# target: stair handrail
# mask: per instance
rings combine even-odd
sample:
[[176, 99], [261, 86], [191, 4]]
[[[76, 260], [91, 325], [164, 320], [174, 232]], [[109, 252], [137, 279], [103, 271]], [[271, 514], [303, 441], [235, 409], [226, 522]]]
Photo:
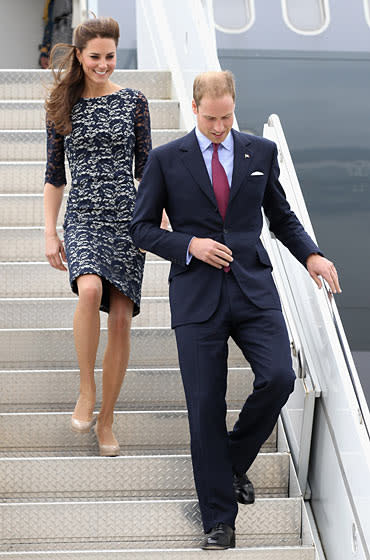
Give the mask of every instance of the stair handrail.
[[[334, 452], [338, 462], [336, 468], [340, 470], [342, 482], [353, 520], [352, 526], [358, 535], [363, 550], [370, 555], [370, 493], [366, 484], [370, 474], [370, 464], [369, 411], [334, 299], [326, 289], [318, 290], [306, 271], [295, 260], [286, 248], [278, 242], [272, 240], [271, 260], [279, 253], [291, 285], [287, 294], [290, 309], [295, 320], [302, 347], [304, 359], [307, 363], [310, 375], [316, 375], [320, 382], [322, 390], [320, 402], [321, 418], [319, 426], [330, 433], [330, 445]], [[276, 142], [279, 151], [280, 179], [290, 205], [310, 235], [315, 236], [278, 115], [271, 115], [264, 127], [264, 136]], [[315, 460], [311, 468], [310, 474], [317, 481], [321, 471], [320, 461]], [[320, 529], [325, 537], [331, 538], [329, 527], [323, 523]], [[321, 504], [319, 508], [321, 522], [325, 516]]]
[[212, 7], [210, 0], [182, 0], [180, 15], [178, 3], [171, 0], [137, 0], [136, 5], [137, 39], [138, 69], [170, 70], [172, 75], [173, 96], [180, 102], [180, 126], [189, 132], [194, 126], [194, 116], [191, 109], [192, 91], [192, 84], [195, 76], [202, 71], [211, 70], [220, 70], [220, 65], [218, 60]]
[[[354, 393], [358, 402], [359, 409], [368, 435], [370, 438], [370, 416], [369, 409], [361, 384], [344, 329], [338, 310], [335, 299], [331, 294], [327, 284], [324, 290], [319, 294], [318, 303], [326, 317], [330, 317], [336, 335], [343, 360], [352, 384]], [[275, 113], [269, 116], [267, 126], [274, 129], [278, 143], [280, 156], [281, 160], [284, 160], [284, 165], [289, 176], [290, 184], [288, 195], [290, 203], [293, 204], [295, 212], [306, 230], [315, 242], [317, 241], [304, 199], [295, 170], [288, 146], [279, 117]]]

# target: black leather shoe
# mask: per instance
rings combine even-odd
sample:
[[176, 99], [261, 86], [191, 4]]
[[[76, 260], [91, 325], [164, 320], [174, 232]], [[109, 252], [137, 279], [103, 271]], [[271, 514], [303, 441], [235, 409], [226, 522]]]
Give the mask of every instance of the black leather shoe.
[[252, 483], [249, 479], [246, 474], [241, 475], [233, 474], [233, 484], [236, 498], [239, 503], [246, 504], [250, 504], [254, 503], [255, 499], [255, 495], [254, 488]]
[[219, 523], [208, 532], [202, 546], [202, 549], [207, 550], [222, 550], [230, 548], [235, 548], [235, 532], [232, 528], [227, 525], [223, 523]]

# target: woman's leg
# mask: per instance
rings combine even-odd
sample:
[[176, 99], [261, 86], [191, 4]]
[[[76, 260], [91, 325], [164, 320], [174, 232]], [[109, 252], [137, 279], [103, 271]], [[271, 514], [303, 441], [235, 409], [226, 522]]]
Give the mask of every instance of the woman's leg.
[[117, 441], [114, 436], [112, 430], [114, 407], [120, 392], [121, 387], [126, 371], [128, 363], [130, 351], [130, 334], [131, 322], [133, 311], [133, 302], [115, 288], [111, 286], [110, 291], [110, 308], [108, 320], [108, 341], [104, 356], [103, 365], [103, 390], [102, 405], [98, 417], [97, 434], [99, 439], [99, 443], [103, 445], [117, 445]]
[[96, 396], [96, 389], [94, 375], [94, 370], [99, 339], [100, 331], [100, 318], [99, 311], [102, 295], [102, 282], [99, 276], [92, 274], [86, 274], [77, 278], [79, 298], [74, 317], [74, 338], [80, 371], [80, 394], [72, 417], [85, 422], [91, 420], [95, 404]]

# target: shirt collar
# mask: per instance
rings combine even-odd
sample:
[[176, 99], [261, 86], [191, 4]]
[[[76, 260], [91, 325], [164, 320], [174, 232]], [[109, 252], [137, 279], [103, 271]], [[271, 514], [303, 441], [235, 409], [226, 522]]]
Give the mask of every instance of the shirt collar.
[[[212, 141], [207, 138], [199, 129], [197, 125], [195, 128], [195, 133], [202, 153], [208, 149], [212, 144]], [[231, 132], [231, 130], [225, 139], [221, 144], [224, 148], [230, 151], [234, 150], [233, 149], [233, 137]]]

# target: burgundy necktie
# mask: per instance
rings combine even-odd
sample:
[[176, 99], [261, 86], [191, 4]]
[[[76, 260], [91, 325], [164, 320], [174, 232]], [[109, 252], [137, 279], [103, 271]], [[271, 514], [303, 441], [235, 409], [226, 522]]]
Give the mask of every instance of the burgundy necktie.
[[[218, 153], [218, 149], [220, 144], [213, 143], [212, 167], [212, 177], [213, 187], [218, 206], [219, 211], [224, 221], [225, 217], [227, 208], [230, 194], [230, 189], [226, 173], [222, 165], [219, 160]], [[231, 267], [227, 266], [223, 267], [225, 272], [229, 271]]]

